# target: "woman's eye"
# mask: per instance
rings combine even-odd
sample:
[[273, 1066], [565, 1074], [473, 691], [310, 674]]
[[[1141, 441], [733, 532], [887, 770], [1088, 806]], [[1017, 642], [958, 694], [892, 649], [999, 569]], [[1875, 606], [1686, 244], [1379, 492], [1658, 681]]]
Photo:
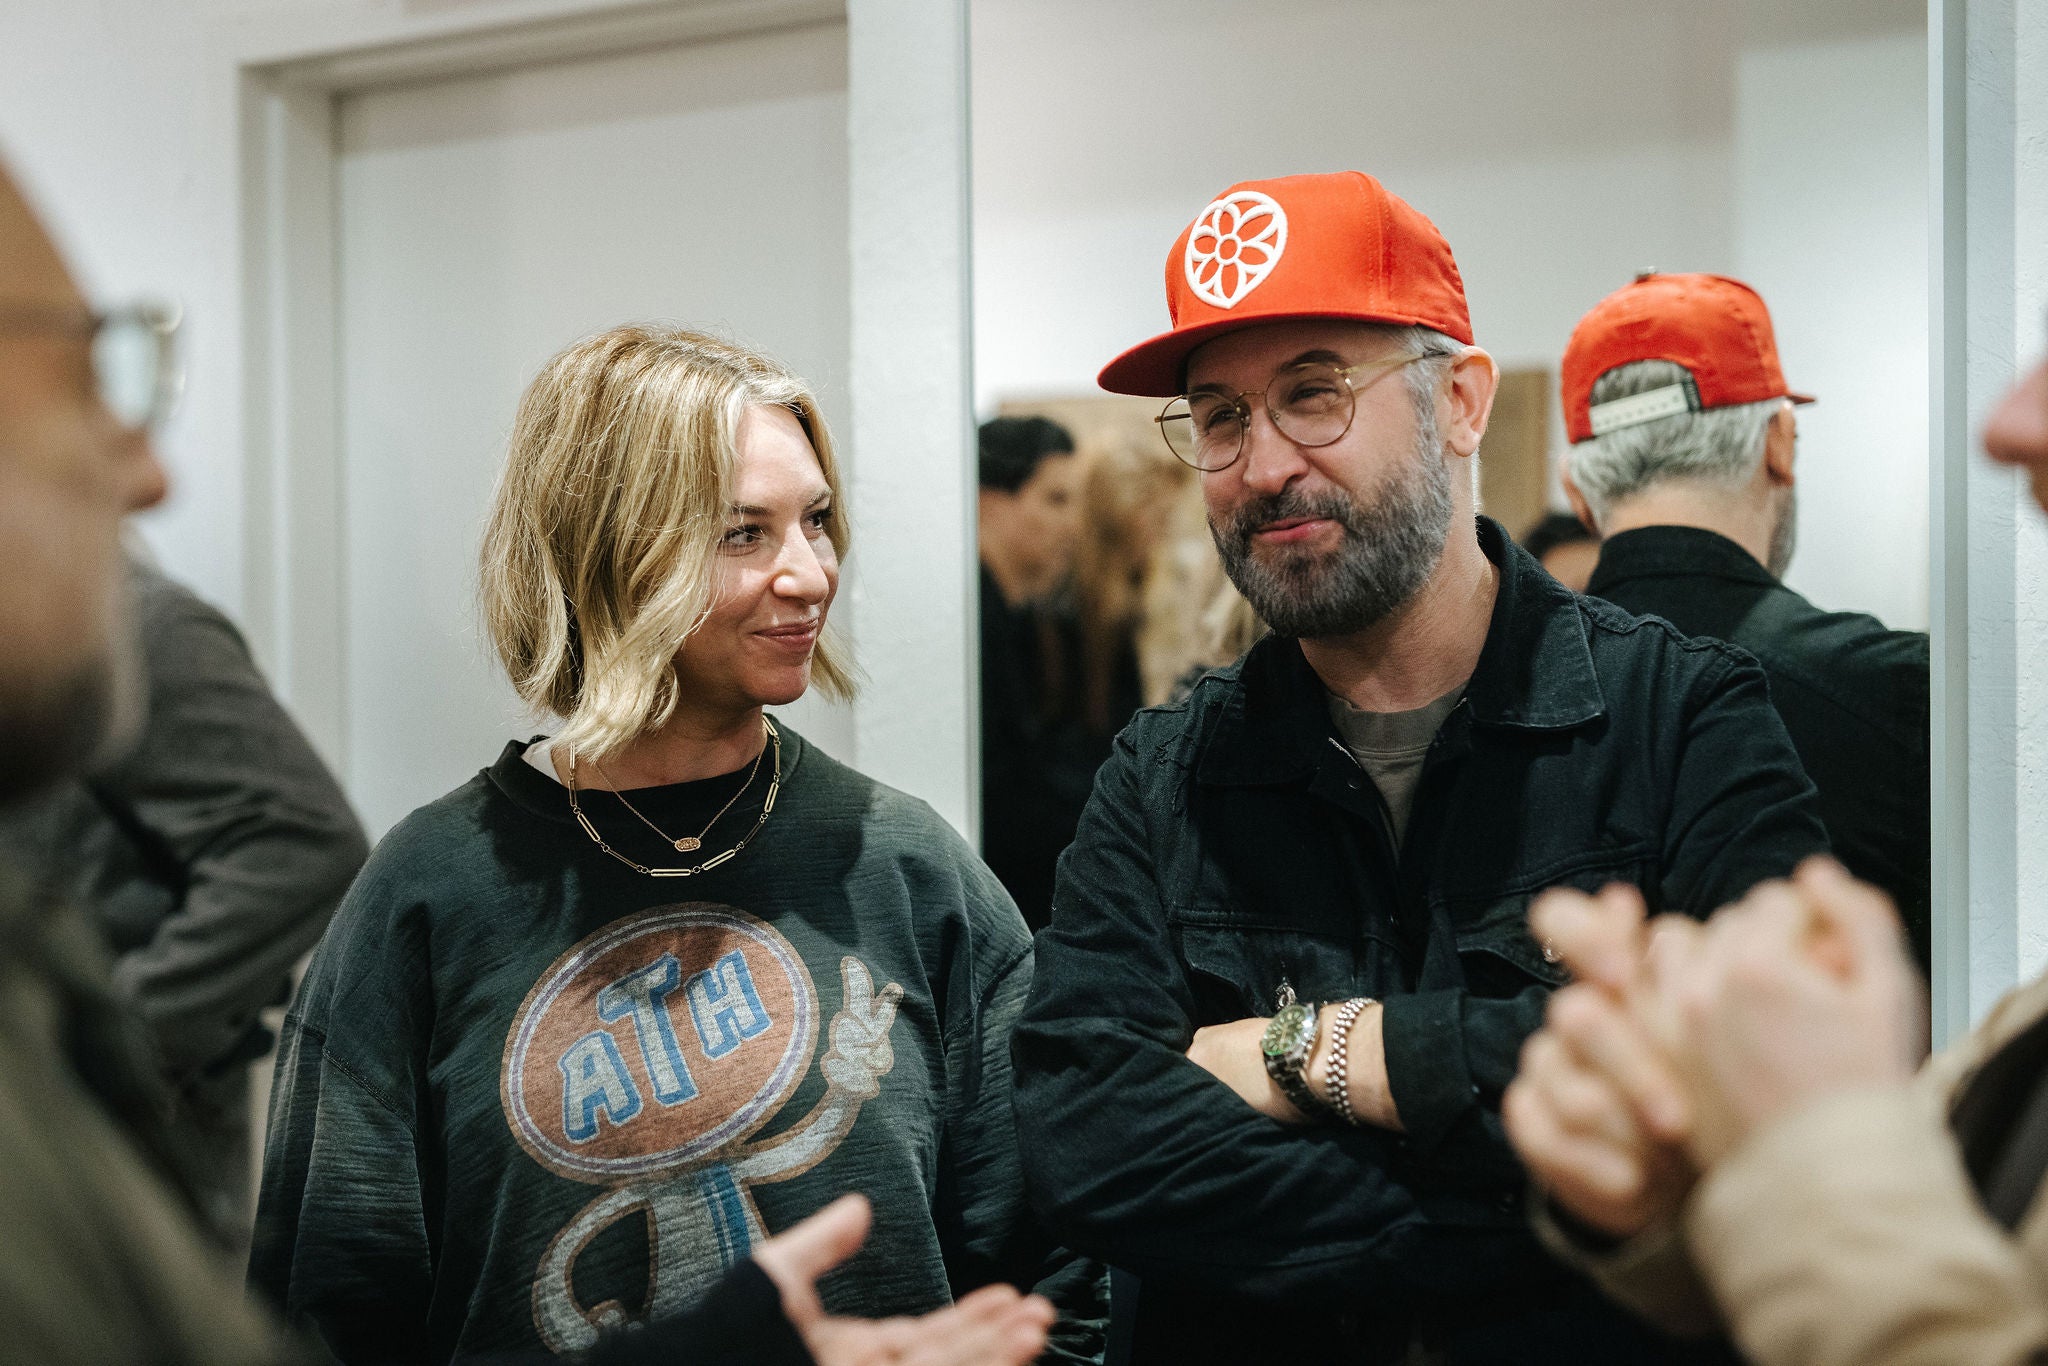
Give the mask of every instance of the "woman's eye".
[[814, 531], [823, 532], [828, 528], [831, 516], [831, 508], [826, 508], [813, 511], [807, 515], [807, 523]]
[[721, 545], [727, 548], [743, 548], [760, 540], [761, 530], [758, 525], [747, 524], [729, 529], [722, 538]]

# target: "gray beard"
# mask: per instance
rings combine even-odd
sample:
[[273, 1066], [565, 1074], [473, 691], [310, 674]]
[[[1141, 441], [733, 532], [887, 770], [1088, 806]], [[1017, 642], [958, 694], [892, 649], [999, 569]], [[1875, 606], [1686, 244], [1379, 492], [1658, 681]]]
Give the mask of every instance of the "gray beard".
[[[1407, 604], [1435, 571], [1447, 543], [1453, 509], [1451, 473], [1433, 431], [1418, 441], [1416, 462], [1391, 477], [1376, 500], [1365, 506], [1336, 488], [1312, 494], [1287, 491], [1246, 502], [1210, 528], [1228, 576], [1258, 615], [1276, 635], [1309, 638], [1348, 635], [1370, 628]], [[1329, 518], [1339, 525], [1343, 537], [1335, 549], [1323, 554], [1285, 546], [1255, 555], [1251, 539], [1260, 525], [1292, 517]]]
[[139, 641], [133, 629], [127, 599], [129, 590], [125, 575], [116, 590], [124, 599], [114, 617], [113, 639], [107, 650], [67, 675], [36, 680], [0, 678], [0, 807], [16, 805], [67, 778], [75, 778], [121, 755], [139, 734], [146, 706], [146, 687]]
[[1789, 489], [1785, 496], [1784, 505], [1772, 530], [1766, 567], [1773, 576], [1782, 579], [1792, 561], [1796, 547], [1796, 494]]

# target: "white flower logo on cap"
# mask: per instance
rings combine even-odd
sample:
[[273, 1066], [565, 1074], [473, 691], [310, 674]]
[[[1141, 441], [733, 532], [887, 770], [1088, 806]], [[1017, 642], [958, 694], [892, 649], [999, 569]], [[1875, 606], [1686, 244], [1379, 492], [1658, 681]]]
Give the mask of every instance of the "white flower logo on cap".
[[1213, 201], [1198, 216], [1186, 242], [1184, 268], [1189, 286], [1199, 299], [1226, 310], [1233, 307], [1270, 275], [1284, 253], [1287, 237], [1287, 216], [1279, 204], [1267, 195], [1252, 191], [1239, 191]]

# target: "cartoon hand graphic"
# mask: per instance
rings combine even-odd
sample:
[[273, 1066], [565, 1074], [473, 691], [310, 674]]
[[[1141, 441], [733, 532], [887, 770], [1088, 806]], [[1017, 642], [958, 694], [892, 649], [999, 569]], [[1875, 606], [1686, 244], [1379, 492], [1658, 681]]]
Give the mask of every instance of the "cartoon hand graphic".
[[879, 1092], [879, 1078], [893, 1068], [893, 1051], [888, 1036], [903, 992], [901, 986], [892, 982], [875, 994], [869, 970], [855, 956], [842, 959], [843, 1006], [830, 1025], [831, 1050], [820, 1065], [829, 1085], [865, 1100]]

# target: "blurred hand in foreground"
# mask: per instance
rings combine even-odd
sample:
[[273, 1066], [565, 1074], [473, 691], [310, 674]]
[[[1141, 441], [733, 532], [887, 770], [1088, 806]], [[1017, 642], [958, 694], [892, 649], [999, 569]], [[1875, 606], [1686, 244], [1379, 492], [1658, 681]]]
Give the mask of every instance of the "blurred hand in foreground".
[[1829, 1095], [1850, 1089], [1903, 1083], [1928, 1050], [1925, 988], [1906, 954], [1897, 913], [1884, 893], [1855, 880], [1831, 858], [1806, 860], [1789, 881], [1764, 883], [1711, 919], [1705, 933], [1682, 951], [1649, 955], [1653, 990], [1668, 1003], [1666, 1045], [1693, 1107], [1690, 1151], [1702, 1170], [1717, 1162], [1758, 1128]]
[[1568, 1214], [1600, 1233], [1624, 1240], [1675, 1216], [1697, 1175], [1685, 1147], [1691, 1132], [1691, 1103], [1660, 1043], [1653, 1012], [1669, 1009], [1652, 995], [1646, 975], [1650, 942], [1699, 933], [1691, 922], [1667, 917], [1648, 927], [1642, 898], [1634, 888], [1614, 884], [1595, 896], [1567, 889], [1549, 891], [1532, 907], [1531, 928], [1550, 951], [1574, 973], [1575, 982], [1552, 995], [1545, 1025], [1524, 1046], [1519, 1073], [1504, 1096], [1502, 1113], [1510, 1139], [1534, 1176]]
[[1532, 909], [1532, 929], [1577, 978], [1551, 999], [1545, 1026], [1525, 1044], [1521, 1072], [1503, 1100], [1503, 1120], [1522, 1159], [1567, 1213], [1599, 1232], [1625, 1239], [1675, 1215], [1696, 1179], [1757, 1129], [1835, 1091], [1905, 1081], [1926, 1051], [1926, 1001], [1889, 900], [1827, 859], [1811, 859], [1790, 880], [1762, 884], [1702, 925], [1671, 915], [1646, 924], [1640, 895], [1616, 885], [1595, 896], [1563, 889], [1546, 893]]
[[753, 1258], [779, 1289], [784, 1312], [820, 1366], [1027, 1366], [1043, 1348], [1055, 1316], [1051, 1304], [1039, 1296], [1025, 1296], [1006, 1284], [983, 1287], [948, 1307], [922, 1316], [870, 1320], [827, 1314], [815, 1286], [819, 1278], [851, 1257], [867, 1236], [871, 1215], [865, 1198], [849, 1194], [757, 1248]]

